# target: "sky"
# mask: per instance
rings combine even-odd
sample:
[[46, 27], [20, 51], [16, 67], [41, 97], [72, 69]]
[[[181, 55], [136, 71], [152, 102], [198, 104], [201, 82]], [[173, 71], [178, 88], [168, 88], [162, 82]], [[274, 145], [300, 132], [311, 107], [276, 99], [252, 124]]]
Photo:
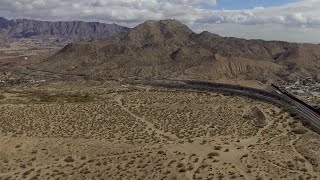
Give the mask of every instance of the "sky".
[[110, 23], [115, 23], [126, 26], [133, 27], [147, 20], [176, 19], [186, 24], [196, 32], [207, 31], [218, 34], [222, 36], [229, 36], [250, 39], [281, 40], [295, 42], [299, 42], [320, 43], [320, 0], [0, 0], [0, 16], [10, 19], [22, 18], [57, 21], [62, 20], [72, 20], [95, 21]]
[[210, 6], [208, 6], [205, 8], [226, 9], [232, 10], [243, 9], [248, 9], [258, 7], [266, 7], [264, 8], [278, 6], [287, 4], [297, 2], [297, 0], [217, 0], [217, 2], [215, 6], [214, 7]]

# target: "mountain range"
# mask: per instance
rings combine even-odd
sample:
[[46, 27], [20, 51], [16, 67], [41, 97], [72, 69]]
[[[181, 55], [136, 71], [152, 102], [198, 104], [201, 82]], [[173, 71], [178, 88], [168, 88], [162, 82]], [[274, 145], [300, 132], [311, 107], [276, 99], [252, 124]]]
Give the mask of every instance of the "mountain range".
[[26, 19], [22, 19], [8, 20], [0, 16], [0, 38], [59, 38], [76, 40], [93, 39], [100, 39], [117, 34], [122, 32], [126, 32], [130, 29], [116, 24], [107, 24], [96, 22], [70, 21], [61, 21], [57, 22], [43, 21], [32, 20]]
[[301, 44], [275, 41], [249, 40], [219, 36], [205, 31], [199, 34], [193, 32], [190, 28], [178, 21], [174, 20], [163, 20], [159, 21], [148, 21], [124, 33], [119, 34], [102, 41], [88, 41], [76, 42], [69, 44], [57, 53], [44, 61], [31, 67], [40, 70], [58, 73], [79, 74], [98, 77], [133, 77], [156, 78], [173, 78], [211, 80], [222, 79], [257, 80], [264, 83], [268, 82], [294, 80], [301, 76], [308, 77], [306, 76], [315, 77], [319, 73], [320, 65], [320, 46], [312, 44]]

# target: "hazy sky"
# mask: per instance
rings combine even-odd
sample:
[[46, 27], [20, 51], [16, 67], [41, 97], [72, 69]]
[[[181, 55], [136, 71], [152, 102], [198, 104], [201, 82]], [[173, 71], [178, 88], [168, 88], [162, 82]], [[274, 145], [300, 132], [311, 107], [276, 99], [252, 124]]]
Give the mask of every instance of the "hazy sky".
[[320, 43], [320, 0], [0, 0], [0, 15], [9, 19], [16, 18], [30, 18], [42, 20], [73, 20], [96, 21], [111, 23], [116, 23], [131, 27], [150, 19], [154, 20], [165, 19], [176, 19], [181, 21], [197, 32], [205, 30], [225, 36], [232, 36], [248, 38], [255, 38], [305, 42]]

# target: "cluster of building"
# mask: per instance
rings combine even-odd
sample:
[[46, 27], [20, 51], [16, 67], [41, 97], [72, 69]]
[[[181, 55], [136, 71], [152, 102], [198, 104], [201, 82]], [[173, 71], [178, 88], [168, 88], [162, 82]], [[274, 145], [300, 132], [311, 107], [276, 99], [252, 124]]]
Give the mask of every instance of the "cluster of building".
[[313, 104], [319, 104], [320, 102], [320, 74], [319, 77], [315, 78], [309, 77], [305, 79], [300, 79], [293, 83], [290, 83], [285, 86], [285, 89], [289, 92], [297, 96], [301, 99]]

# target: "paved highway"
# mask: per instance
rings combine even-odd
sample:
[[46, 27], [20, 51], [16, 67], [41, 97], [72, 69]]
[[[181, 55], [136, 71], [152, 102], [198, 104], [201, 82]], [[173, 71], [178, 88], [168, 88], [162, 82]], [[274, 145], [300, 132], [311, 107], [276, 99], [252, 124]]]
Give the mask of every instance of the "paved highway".
[[319, 133], [320, 133], [320, 113], [314, 108], [310, 106], [304, 102], [298, 99], [289, 93], [285, 91], [274, 85], [271, 86], [276, 90], [277, 93], [281, 95], [286, 99], [291, 102], [291, 103], [299, 114], [304, 115], [301, 117], [304, 117], [313, 129]]

